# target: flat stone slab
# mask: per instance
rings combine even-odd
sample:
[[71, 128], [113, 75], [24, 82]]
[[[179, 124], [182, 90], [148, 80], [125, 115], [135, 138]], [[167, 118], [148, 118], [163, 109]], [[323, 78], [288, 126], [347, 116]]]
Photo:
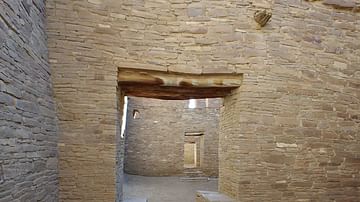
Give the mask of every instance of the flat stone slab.
[[180, 180], [183, 181], [209, 181], [209, 178], [207, 177], [181, 177]]
[[148, 202], [148, 200], [144, 198], [133, 198], [129, 199], [125, 199], [124, 202]]
[[218, 192], [206, 191], [197, 191], [196, 202], [234, 202], [236, 201], [232, 199], [225, 195]]

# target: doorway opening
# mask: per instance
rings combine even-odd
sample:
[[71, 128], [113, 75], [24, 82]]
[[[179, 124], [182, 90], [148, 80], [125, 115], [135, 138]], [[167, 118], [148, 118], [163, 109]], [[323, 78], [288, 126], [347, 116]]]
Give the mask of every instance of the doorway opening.
[[184, 168], [196, 168], [197, 166], [197, 144], [194, 142], [188, 142], [184, 144]]
[[[222, 98], [231, 93], [231, 91], [239, 87], [242, 81], [242, 74], [216, 74], [202, 75], [179, 73], [173, 73], [149, 70], [141, 70], [120, 68], [118, 73], [119, 94], [120, 104], [125, 103], [124, 96], [128, 96], [128, 106], [119, 106], [127, 109], [123, 114], [128, 122], [122, 127], [125, 131], [124, 136], [118, 145], [118, 158], [117, 165], [119, 173], [124, 172], [132, 175], [136, 173], [136, 177], [125, 174], [124, 180], [118, 180], [119, 183], [125, 181], [125, 185], [136, 186], [130, 182], [139, 182], [146, 176], [154, 177], [159, 176], [173, 176], [168, 179], [176, 180], [171, 182], [165, 187], [156, 187], [160, 184], [153, 184], [147, 179], [140, 184], [137, 190], [141, 190], [142, 185], [147, 189], [151, 187], [158, 190], [165, 189], [167, 193], [171, 193], [171, 184], [182, 184], [180, 178], [187, 173], [193, 177], [200, 175], [211, 175], [206, 172], [218, 172], [218, 164], [212, 165], [218, 151], [218, 134], [212, 126], [218, 126], [218, 123], [212, 124], [212, 114], [219, 119], [219, 111], [222, 104]], [[180, 197], [188, 195], [193, 199], [199, 187], [192, 187], [191, 194], [184, 194], [179, 191]], [[117, 191], [121, 193], [124, 184], [118, 183]], [[148, 198], [142, 190], [137, 196], [143, 198]], [[124, 186], [125, 200], [127, 196], [129, 186]], [[184, 186], [185, 190], [192, 186]], [[204, 112], [208, 113], [208, 116], [204, 116]], [[203, 131], [201, 132], [187, 132], [189, 131]], [[116, 194], [120, 198], [123, 194]], [[159, 201], [150, 197], [150, 200]], [[191, 201], [190, 198], [184, 201]], [[209, 99], [214, 98], [214, 102]], [[173, 195], [168, 197], [177, 197]]]
[[[152, 195], [148, 188], [160, 190], [165, 195], [176, 192], [172, 197], [180, 199], [185, 193], [192, 192], [183, 201], [191, 201], [190, 196], [192, 199], [197, 190], [217, 191], [218, 161], [218, 151], [219, 113], [222, 102], [222, 98], [215, 98], [209, 99], [210, 107], [206, 107], [206, 99], [196, 99], [197, 107], [193, 109], [188, 107], [189, 100], [165, 100], [148, 98], [134, 97], [130, 96], [128, 99], [127, 125], [124, 140], [124, 174], [126, 183], [124, 185], [124, 197], [127, 199], [136, 197], [147, 198], [151, 201], [164, 201], [156, 196]], [[142, 115], [136, 119], [132, 118], [135, 110]], [[168, 183], [166, 187], [159, 187], [158, 180], [161, 180], [161, 184]]]
[[[204, 132], [187, 132], [185, 133], [184, 152], [184, 168], [187, 169], [194, 168], [198, 168], [200, 169], [204, 161], [205, 149], [204, 141], [205, 135], [204, 137]], [[219, 139], [216, 137], [211, 137], [208, 139], [213, 138], [212, 141], [216, 141]], [[209, 147], [214, 147], [214, 145], [206, 145]]]

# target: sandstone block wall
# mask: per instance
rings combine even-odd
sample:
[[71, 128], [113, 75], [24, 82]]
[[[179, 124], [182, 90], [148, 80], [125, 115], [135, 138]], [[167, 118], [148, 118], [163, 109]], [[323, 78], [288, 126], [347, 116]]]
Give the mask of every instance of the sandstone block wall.
[[[221, 99], [209, 99], [207, 108], [204, 99], [197, 100], [197, 105], [195, 109], [188, 108], [188, 100], [164, 100], [130, 97], [129, 103], [125, 142], [125, 172], [133, 174], [155, 176], [179, 175], [184, 173], [184, 153], [185, 133], [198, 132], [203, 133], [203, 144], [197, 146], [202, 149], [202, 154], [197, 157], [202, 158], [199, 169], [209, 176], [218, 176], [218, 134], [219, 108], [221, 104]], [[133, 115], [134, 110], [138, 111], [138, 117], [134, 120]]]
[[[243, 86], [225, 101], [222, 119], [220, 141], [220, 190], [242, 201], [260, 201], [265, 199], [269, 201], [356, 201], [359, 197], [359, 52], [359, 14], [354, 11], [322, 4], [329, 1], [310, 2], [299, 0], [286, 1], [244, 0], [189, 1], [181, 0], [153, 1], [134, 0], [130, 1], [118, 0], [47, 0], [50, 60], [54, 71], [54, 91], [59, 105], [60, 131], [60, 197], [69, 200], [81, 200], [113, 201], [115, 195], [116, 87], [117, 67], [124, 67], [199, 73], [239, 72], [244, 74]], [[268, 25], [260, 29], [253, 18], [254, 12], [262, 8], [272, 9], [273, 16]]]
[[[59, 106], [58, 111], [60, 131], [59, 137], [60, 163], [60, 200], [82, 200], [113, 201], [115, 196], [115, 190], [116, 118], [116, 106], [117, 68], [122, 67], [177, 71], [194, 73], [207, 72], [231, 72], [235, 69], [234, 51], [225, 53], [226, 45], [219, 43], [228, 33], [228, 28], [223, 29], [223, 22], [214, 21], [209, 17], [204, 18], [205, 8], [197, 2], [173, 1], [156, 2], [144, 1], [86, 0], [75, 1], [67, 0], [47, 0], [47, 6], [50, 61], [53, 72], [55, 99]], [[200, 10], [201, 15], [193, 16], [193, 10]], [[210, 4], [222, 5], [222, 3], [212, 2]], [[233, 60], [229, 66], [226, 60]]]
[[48, 0], [47, 4], [48, 24], [48, 39], [49, 55], [53, 74], [54, 90], [54, 96], [58, 106], [59, 128], [59, 165], [60, 201], [100, 201], [107, 202], [116, 200], [116, 186], [116, 182], [120, 177], [116, 171], [117, 154], [121, 153], [121, 148], [117, 149], [116, 142], [117, 129], [119, 124], [117, 106], [118, 99], [117, 94], [117, 69], [112, 63], [110, 48], [118, 49], [120, 46], [113, 46], [108, 34], [104, 35], [93, 30], [90, 26], [96, 26], [103, 21], [101, 10], [94, 8], [92, 3], [85, 1], [61, 1]]
[[50, 68], [48, 62], [48, 51], [46, 42], [45, 1], [40, 0], [36, 1], [2, 0], [0, 4], [0, 198], [0, 202], [21, 201], [43, 201], [50, 202], [58, 200], [58, 168], [57, 139], [55, 107], [53, 99]]
[[220, 141], [220, 190], [234, 197], [239, 201], [260, 201], [265, 199], [269, 201], [359, 201], [360, 171], [359, 117], [360, 109], [360, 61], [359, 42], [360, 14], [345, 10], [337, 9], [324, 5], [320, 2], [312, 3], [301, 1], [276, 1], [271, 5], [273, 16], [271, 22], [261, 30], [254, 28], [251, 15], [256, 9], [252, 1], [244, 1], [239, 11], [242, 15], [237, 20], [245, 23], [236, 29], [243, 30], [244, 43], [247, 48], [244, 52], [243, 61], [249, 64], [248, 68], [238, 70], [245, 72], [243, 85], [223, 102], [225, 107], [222, 111]]

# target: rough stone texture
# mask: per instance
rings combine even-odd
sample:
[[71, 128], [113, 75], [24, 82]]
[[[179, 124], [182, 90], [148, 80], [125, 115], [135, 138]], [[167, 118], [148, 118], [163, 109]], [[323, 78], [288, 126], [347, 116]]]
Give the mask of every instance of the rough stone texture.
[[[218, 134], [219, 110], [221, 103], [221, 99], [208, 99], [208, 107], [206, 107], [205, 99], [197, 99], [197, 107], [193, 109], [188, 108], [188, 101], [175, 101], [130, 97], [129, 102], [125, 142], [125, 172], [132, 174], [151, 176], [160, 176], [179, 175], [184, 173], [184, 153], [185, 133], [194, 132], [198, 132], [203, 133], [203, 143], [197, 147], [202, 149], [202, 153], [199, 157], [201, 162], [199, 169], [204, 172], [207, 176], [218, 176]], [[139, 111], [139, 117], [135, 119], [133, 117], [133, 110]]]
[[60, 153], [59, 164], [60, 201], [102, 201], [107, 202], [116, 200], [116, 179], [120, 179], [116, 174], [116, 155], [120, 150], [116, 148], [116, 130], [118, 122], [117, 109], [117, 69], [112, 62], [112, 50], [121, 51], [121, 46], [113, 43], [116, 39], [115, 35], [108, 32], [107, 23], [105, 19], [106, 11], [98, 7], [97, 3], [102, 3], [102, 1], [92, 0], [93, 1], [47, 0], [48, 28], [48, 43], [50, 60], [52, 67], [55, 99], [58, 106], [59, 128], [59, 149]]
[[[297, 1], [288, 2], [282, 1], [275, 1], [272, 21], [261, 30], [247, 29], [244, 36], [251, 50], [245, 53], [245, 58], [249, 63], [250, 71], [238, 69], [245, 73], [243, 85], [230, 96], [225, 99], [220, 124], [220, 190], [234, 197], [239, 201], [359, 201], [360, 196], [359, 131], [360, 96], [359, 41], [360, 15], [347, 11], [333, 9], [323, 5]], [[240, 21], [245, 22], [244, 27], [251, 27], [251, 21], [241, 18]], [[252, 6], [248, 5], [238, 11], [249, 12]]]
[[53, 202], [58, 200], [57, 140], [55, 110], [52, 94], [52, 89], [48, 59], [48, 50], [46, 45], [45, 22], [45, 1], [40, 0], [36, 1], [2, 0], [0, 4], [0, 198], [0, 202], [41, 201]]
[[205, 191], [198, 191], [197, 194], [196, 198], [196, 202], [235, 202], [234, 200], [223, 194], [217, 193], [219, 192]]
[[[240, 201], [359, 201], [359, 133], [359, 85], [360, 15], [351, 11], [335, 8], [318, 3], [295, 0], [288, 1], [238, 0], [197, 1], [173, 0], [159, 1], [125, 0], [48, 0], [48, 27], [50, 56], [54, 74], [55, 92], [59, 107], [61, 140], [60, 155], [60, 195], [62, 199], [73, 200], [114, 201], [115, 193], [116, 80], [118, 67], [138, 68], [196, 73], [220, 73], [233, 72], [244, 73], [243, 86], [226, 99], [222, 118], [220, 142], [220, 190]], [[272, 19], [261, 30], [253, 18], [254, 12], [263, 8], [272, 9]]]
[[356, 0], [305, 0], [308, 1], [312, 1], [310, 2], [317, 1], [323, 1], [321, 2], [325, 5], [329, 5], [335, 7], [333, 8], [343, 9], [352, 10], [350, 11], [356, 12], [360, 11], [360, 2], [359, 2]]

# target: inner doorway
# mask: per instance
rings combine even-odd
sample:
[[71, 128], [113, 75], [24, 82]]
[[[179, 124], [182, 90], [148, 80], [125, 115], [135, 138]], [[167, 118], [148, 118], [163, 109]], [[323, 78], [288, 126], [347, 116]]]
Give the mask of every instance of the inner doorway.
[[189, 142], [184, 144], [184, 168], [196, 168], [197, 166], [197, 144], [194, 142]]
[[203, 160], [204, 162], [204, 132], [187, 132], [185, 133], [184, 152], [184, 167], [185, 169], [190, 168], [200, 168], [202, 165]]

